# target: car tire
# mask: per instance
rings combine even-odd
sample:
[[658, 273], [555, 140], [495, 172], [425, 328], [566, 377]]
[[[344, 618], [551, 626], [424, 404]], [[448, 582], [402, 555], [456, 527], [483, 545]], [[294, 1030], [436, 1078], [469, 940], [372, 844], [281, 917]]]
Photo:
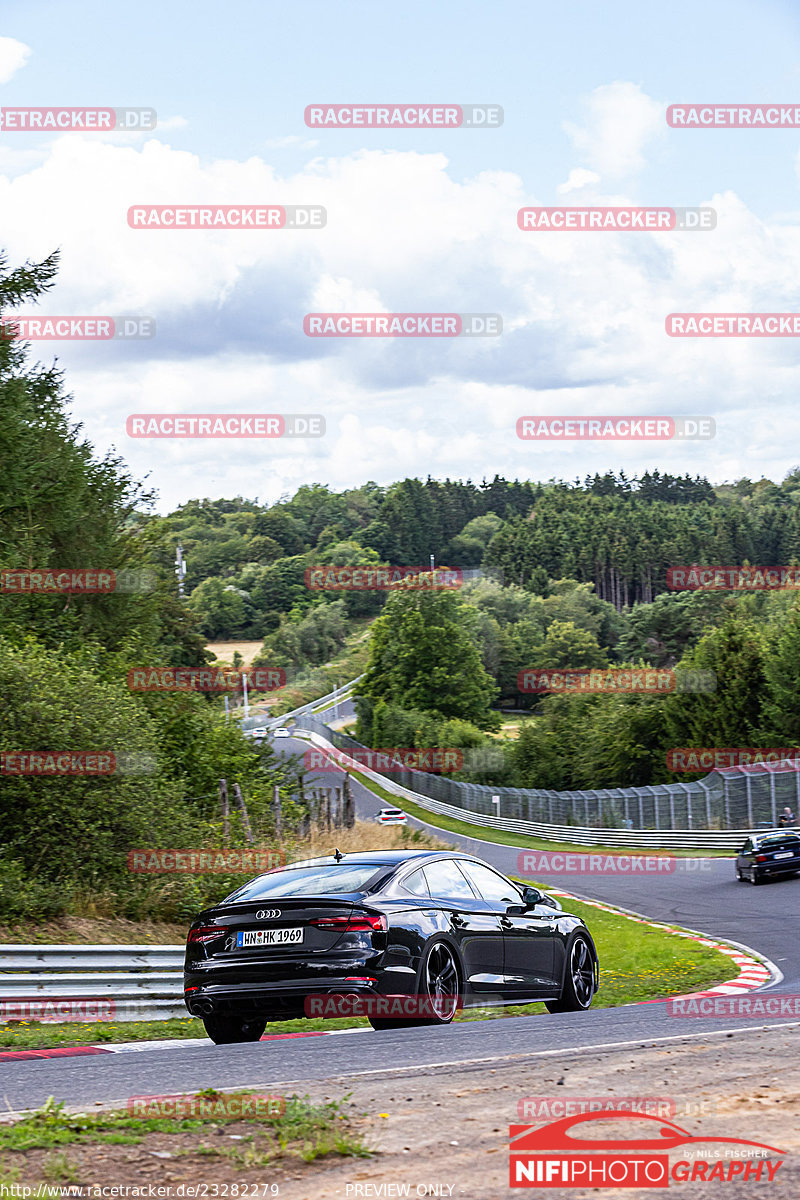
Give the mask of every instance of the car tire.
[[738, 882], [742, 882], [746, 880], [740, 869], [737, 866], [736, 871], [736, 878]]
[[203, 1021], [208, 1037], [217, 1045], [260, 1041], [266, 1027], [266, 1021], [228, 1015], [203, 1017]]
[[583, 935], [578, 933], [568, 948], [566, 969], [563, 989], [558, 999], [545, 1001], [545, 1006], [550, 1013], [558, 1013], [574, 1011], [586, 1011], [591, 1005], [595, 989], [595, 969], [594, 960], [589, 943]]
[[755, 886], [761, 884], [762, 880], [761, 876], [754, 870], [752, 870], [750, 875], [749, 882]]
[[[373, 1030], [383, 1030], [410, 1027], [446, 1025], [450, 1023], [461, 1005], [462, 997], [461, 970], [456, 952], [445, 941], [437, 941], [428, 947], [424, 953], [419, 972], [418, 996], [429, 998], [436, 1013], [435, 1017], [395, 1018], [368, 1017]], [[437, 999], [441, 1007], [437, 1011]]]

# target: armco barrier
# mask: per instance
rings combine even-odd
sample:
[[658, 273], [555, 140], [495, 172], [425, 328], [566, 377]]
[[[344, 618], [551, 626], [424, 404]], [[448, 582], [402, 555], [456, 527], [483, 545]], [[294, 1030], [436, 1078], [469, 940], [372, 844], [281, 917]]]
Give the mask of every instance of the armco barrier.
[[145, 945], [102, 945], [76, 946], [2, 944], [0, 948], [0, 1001], [82, 999], [101, 999], [113, 1002], [115, 1021], [158, 1020], [188, 1016], [183, 1001], [183, 965], [185, 949], [182, 945], [151, 946]]
[[306, 715], [310, 715], [323, 709], [331, 703], [337, 700], [343, 700], [353, 687], [364, 675], [360, 675], [354, 679], [347, 682], [327, 694], [279, 716], [265, 719], [263, 715], [249, 718], [242, 722], [242, 729], [248, 729], [258, 727], [265, 727], [270, 730], [280, 727], [290, 721]]
[[[566, 793], [476, 785], [414, 770], [395, 771], [390, 776], [359, 765], [357, 770], [400, 799], [404, 797], [433, 813], [449, 816], [475, 825], [538, 837], [556, 842], [643, 848], [739, 850], [749, 833], [759, 832], [757, 821], [763, 817], [763, 825], [776, 825], [778, 805], [792, 804], [800, 771], [721, 771], [696, 782], [649, 787]], [[316, 745], [343, 750], [365, 749], [354, 740], [308, 717], [303, 719], [303, 730]], [[574, 824], [532, 819], [534, 814], [547, 809], [572, 816]], [[790, 785], [793, 797], [777, 796], [779, 780]], [[730, 795], [734, 785], [744, 791], [744, 799]], [[739, 826], [730, 819], [735, 812], [746, 818]], [[645, 818], [655, 812], [656, 821], [648, 829]], [[579, 824], [577, 818], [585, 812], [587, 819]], [[713, 782], [714, 775], [728, 777]]]

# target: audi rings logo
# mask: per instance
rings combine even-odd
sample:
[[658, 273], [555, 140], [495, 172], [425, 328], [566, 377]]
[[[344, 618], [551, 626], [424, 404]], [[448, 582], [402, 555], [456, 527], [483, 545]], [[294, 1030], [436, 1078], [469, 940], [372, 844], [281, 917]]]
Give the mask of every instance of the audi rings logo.
[[278, 919], [281, 915], [281, 911], [276, 909], [258, 910], [255, 915], [257, 919]]

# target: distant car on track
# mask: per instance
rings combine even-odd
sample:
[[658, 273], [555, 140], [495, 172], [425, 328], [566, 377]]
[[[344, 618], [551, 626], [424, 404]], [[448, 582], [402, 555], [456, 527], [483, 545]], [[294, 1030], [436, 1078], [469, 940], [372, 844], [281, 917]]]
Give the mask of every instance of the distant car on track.
[[282, 738], [288, 738], [292, 736], [289, 729], [285, 727], [279, 727], [274, 730], [273, 735], [275, 739]]
[[407, 824], [407, 816], [402, 810], [395, 808], [385, 808], [380, 810], [375, 819], [377, 823], [384, 825], [397, 824], [403, 825]]
[[[532, 887], [514, 883], [477, 858], [460, 852], [395, 850], [332, 855], [273, 870], [246, 883], [214, 907], [201, 911], [188, 933], [185, 964], [185, 1002], [190, 1013], [203, 1019], [209, 1037], [217, 1044], [259, 1040], [268, 1021], [305, 1017], [308, 998], [359, 999], [369, 1005], [366, 1014], [375, 1029], [450, 1023], [459, 1007], [544, 1001], [550, 1013], [589, 1009], [598, 985], [598, 958], [590, 932], [581, 919], [562, 910], [558, 901]], [[380, 1016], [393, 997], [401, 1001], [401, 1016]]]
[[736, 859], [736, 876], [739, 881], [749, 880], [750, 884], [759, 885], [764, 879], [785, 875], [797, 874], [800, 870], [800, 834], [798, 830], [781, 829], [752, 835], [744, 844]]

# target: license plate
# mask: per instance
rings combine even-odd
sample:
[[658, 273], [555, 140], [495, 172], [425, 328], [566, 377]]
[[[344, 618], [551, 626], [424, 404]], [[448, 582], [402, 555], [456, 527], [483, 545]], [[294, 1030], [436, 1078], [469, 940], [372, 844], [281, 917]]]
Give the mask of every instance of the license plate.
[[302, 943], [304, 931], [302, 927], [287, 927], [287, 928], [238, 931], [236, 942], [237, 948], [294, 944]]
[[785, 852], [779, 852], [774, 854], [774, 859], [783, 859], [796, 857], [793, 851], [787, 851]]

